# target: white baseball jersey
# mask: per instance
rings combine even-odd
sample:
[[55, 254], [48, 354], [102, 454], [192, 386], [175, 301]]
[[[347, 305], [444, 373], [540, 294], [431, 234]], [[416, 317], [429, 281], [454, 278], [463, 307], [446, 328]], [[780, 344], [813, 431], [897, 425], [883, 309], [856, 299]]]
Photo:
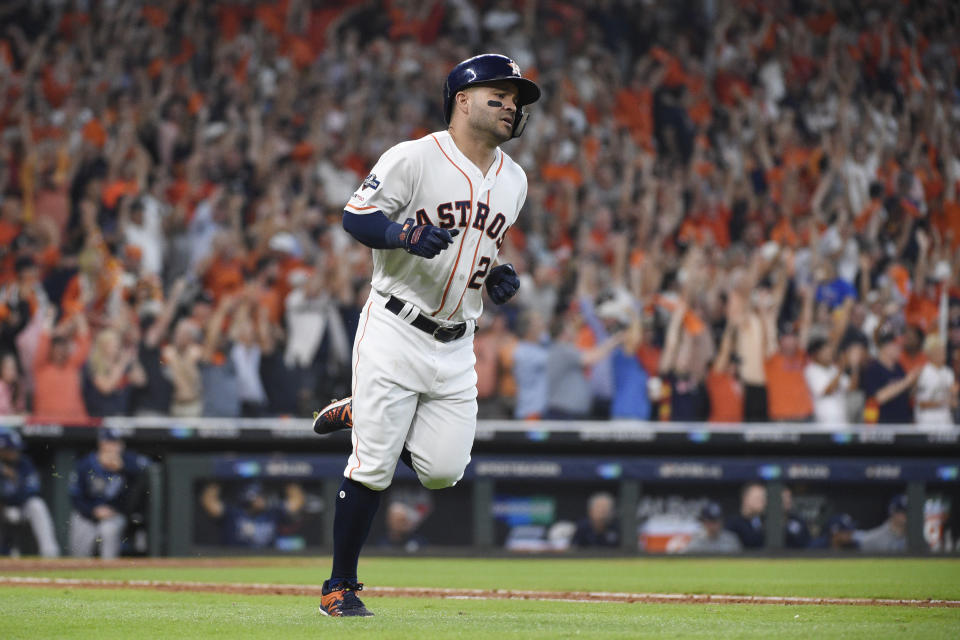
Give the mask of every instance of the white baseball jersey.
[[487, 274], [493, 265], [506, 232], [515, 222], [526, 197], [527, 181], [524, 171], [500, 148], [486, 175], [459, 150], [448, 132], [440, 131], [417, 140], [400, 143], [384, 153], [344, 208], [351, 213], [368, 214], [379, 210], [391, 220], [402, 224], [409, 217], [419, 224], [430, 224], [443, 228], [460, 230], [453, 243], [433, 259], [425, 259], [397, 249], [373, 250], [374, 268], [372, 288], [383, 294], [395, 296], [416, 306], [433, 319], [441, 323], [474, 320], [482, 313], [481, 289]]
[[925, 363], [917, 382], [915, 395], [917, 402], [934, 402], [941, 403], [941, 407], [933, 408], [917, 408], [915, 412], [915, 419], [918, 424], [930, 427], [950, 428], [953, 423], [950, 409], [950, 405], [955, 379], [953, 371], [946, 366], [937, 367], [931, 363]]

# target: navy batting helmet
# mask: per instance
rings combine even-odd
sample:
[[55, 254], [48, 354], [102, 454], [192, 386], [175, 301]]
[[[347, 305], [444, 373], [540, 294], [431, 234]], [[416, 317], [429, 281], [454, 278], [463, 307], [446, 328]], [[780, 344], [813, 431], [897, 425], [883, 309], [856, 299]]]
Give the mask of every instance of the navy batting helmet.
[[446, 79], [443, 92], [445, 122], [449, 124], [451, 117], [454, 98], [459, 91], [471, 86], [502, 80], [511, 81], [517, 86], [518, 92], [516, 116], [514, 121], [512, 137], [519, 137], [524, 129], [528, 115], [523, 110], [523, 106], [536, 102], [541, 94], [539, 87], [532, 81], [522, 77], [519, 66], [508, 57], [497, 54], [483, 54], [465, 60], [455, 66]]

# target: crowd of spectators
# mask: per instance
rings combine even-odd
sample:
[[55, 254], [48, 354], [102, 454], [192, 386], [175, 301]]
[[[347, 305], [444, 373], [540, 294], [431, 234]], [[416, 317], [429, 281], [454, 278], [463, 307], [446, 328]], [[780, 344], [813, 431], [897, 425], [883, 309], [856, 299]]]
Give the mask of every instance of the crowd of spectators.
[[760, 421], [951, 423], [957, 399], [954, 370], [960, 366], [960, 45], [960, 17], [955, 3], [839, 0], [704, 2], [406, 0], [233, 2], [7, 1], [0, 9], [0, 366], [0, 413], [32, 413], [61, 422], [110, 415], [241, 416], [300, 415], [350, 391], [350, 346], [371, 273], [370, 253], [340, 228], [341, 208], [385, 148], [443, 127], [439, 87], [453, 64], [482, 50], [508, 53], [545, 91], [523, 136], [505, 146], [530, 177], [527, 203], [500, 252], [523, 275], [520, 294], [502, 309], [488, 305], [476, 338], [481, 417]]

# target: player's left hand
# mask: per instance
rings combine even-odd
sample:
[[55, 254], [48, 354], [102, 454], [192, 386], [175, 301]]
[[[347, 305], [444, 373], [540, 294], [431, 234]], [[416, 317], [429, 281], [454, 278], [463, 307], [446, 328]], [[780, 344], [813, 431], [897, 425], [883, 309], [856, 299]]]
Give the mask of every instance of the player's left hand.
[[487, 277], [485, 283], [488, 295], [495, 304], [499, 305], [503, 304], [513, 297], [517, 292], [520, 286], [520, 280], [512, 264], [504, 264], [493, 268]]

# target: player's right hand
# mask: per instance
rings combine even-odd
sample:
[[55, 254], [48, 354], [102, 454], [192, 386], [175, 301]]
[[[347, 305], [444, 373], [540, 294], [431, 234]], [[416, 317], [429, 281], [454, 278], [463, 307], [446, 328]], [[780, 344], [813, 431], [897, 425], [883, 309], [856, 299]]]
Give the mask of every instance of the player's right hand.
[[408, 218], [403, 225], [400, 238], [406, 251], [412, 254], [429, 259], [433, 258], [453, 243], [453, 238], [460, 233], [458, 229], [447, 230], [431, 225], [415, 225], [414, 218]]

